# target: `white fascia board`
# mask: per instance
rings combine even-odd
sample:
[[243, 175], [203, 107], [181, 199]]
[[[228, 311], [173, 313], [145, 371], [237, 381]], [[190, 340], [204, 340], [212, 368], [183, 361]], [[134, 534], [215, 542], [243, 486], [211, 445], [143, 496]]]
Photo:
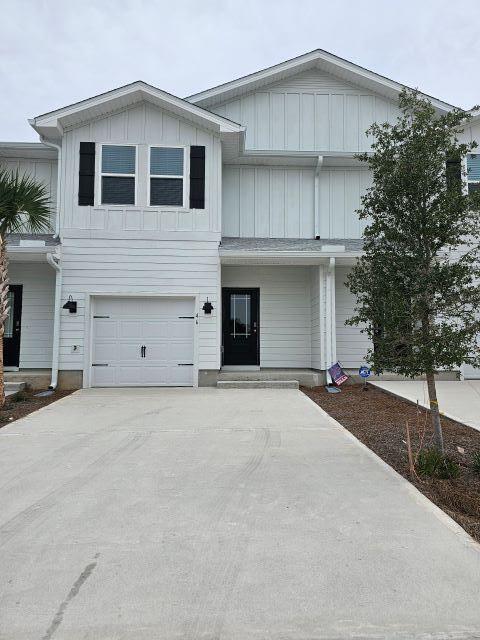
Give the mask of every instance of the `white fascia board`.
[[[389, 94], [393, 99], [406, 86], [323, 50], [316, 50], [265, 69], [187, 97], [186, 100], [193, 103], [208, 106], [226, 101], [230, 98], [232, 93], [245, 93], [258, 87], [309, 68], [317, 66], [334, 75], [338, 74], [351, 82], [365, 86], [373, 91]], [[454, 106], [426, 94], [421, 94], [426, 96], [438, 110], [446, 112], [451, 110]]]
[[57, 135], [62, 134], [63, 127], [74, 126], [87, 120], [92, 119], [111, 112], [119, 107], [128, 106], [130, 97], [133, 103], [146, 100], [157, 106], [174, 112], [178, 114], [192, 117], [198, 121], [206, 123], [221, 133], [238, 133], [244, 130], [243, 126], [228, 119], [208, 111], [199, 106], [191, 104], [182, 99], [167, 93], [143, 82], [139, 81], [131, 84], [82, 101], [78, 103], [41, 115], [28, 121], [38, 133], [43, 134], [49, 132]]
[[251, 251], [233, 251], [220, 249], [219, 252], [222, 263], [226, 263], [230, 260], [264, 260], [273, 259], [277, 260], [283, 258], [288, 260], [295, 259], [300, 259], [315, 260], [321, 262], [332, 257], [341, 258], [357, 258], [363, 255], [363, 251], [346, 251], [342, 250], [338, 251]]

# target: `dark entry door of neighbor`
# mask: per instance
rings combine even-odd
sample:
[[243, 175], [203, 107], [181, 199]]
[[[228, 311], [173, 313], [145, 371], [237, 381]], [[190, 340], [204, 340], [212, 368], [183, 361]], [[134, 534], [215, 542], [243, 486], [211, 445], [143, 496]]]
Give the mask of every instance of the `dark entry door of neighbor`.
[[5, 322], [4, 328], [3, 349], [4, 366], [9, 367], [19, 367], [20, 344], [21, 324], [22, 300], [22, 285], [10, 285], [8, 294], [9, 314]]
[[223, 288], [223, 346], [224, 350], [223, 359], [223, 365], [259, 365], [259, 289]]

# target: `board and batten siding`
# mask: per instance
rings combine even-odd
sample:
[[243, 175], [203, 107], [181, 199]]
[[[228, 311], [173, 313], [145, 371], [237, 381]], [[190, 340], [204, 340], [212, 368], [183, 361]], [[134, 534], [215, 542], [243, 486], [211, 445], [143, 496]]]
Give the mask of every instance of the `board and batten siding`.
[[222, 287], [233, 287], [260, 288], [260, 367], [311, 367], [311, 314], [310, 271], [309, 267], [285, 266], [222, 266]]
[[355, 298], [345, 284], [349, 270], [349, 267], [337, 267], [335, 273], [335, 292], [336, 326], [337, 359], [344, 368], [352, 368], [356, 369], [361, 365], [365, 363], [365, 357], [367, 352], [370, 347], [370, 341], [367, 335], [360, 332], [360, 327], [347, 325], [345, 323], [346, 320], [353, 316], [355, 307]]
[[63, 281], [61, 306], [65, 303], [70, 295], [78, 304], [77, 314], [70, 314], [62, 309], [60, 344], [60, 370], [79, 370], [84, 369], [86, 314], [86, 296], [93, 293], [138, 295], [151, 293], [182, 296], [196, 293], [199, 297], [201, 306], [207, 297], [213, 304], [214, 310], [210, 316], [199, 313], [198, 356], [200, 369], [219, 369], [218, 299], [219, 283], [219, 259], [217, 242], [156, 241], [152, 240], [78, 239], [64, 239], [63, 250]]
[[[315, 178], [313, 169], [285, 167], [257, 167], [225, 165], [223, 174], [222, 235], [230, 237], [315, 238]], [[361, 198], [371, 182], [371, 174], [367, 170], [331, 168], [319, 172], [319, 234], [321, 238], [360, 238], [366, 222], [359, 219], [357, 212], [361, 205]]]
[[51, 220], [50, 224], [51, 230], [55, 230], [55, 222], [57, 195], [57, 160], [49, 159], [44, 158], [40, 159], [8, 157], [0, 157], [0, 168], [4, 168], [8, 171], [18, 172], [20, 175], [25, 174], [46, 185], [50, 202], [51, 214]]
[[9, 278], [11, 285], [23, 285], [22, 296], [21, 334], [20, 345], [20, 368], [31, 369], [51, 368], [52, 359], [54, 304], [55, 282], [55, 272], [47, 263], [29, 262], [22, 263], [13, 261], [9, 265]]
[[257, 150], [328, 151], [342, 151], [355, 152], [370, 150], [370, 142], [365, 133], [373, 122], [394, 122], [400, 113], [397, 104], [372, 92], [360, 88], [319, 70], [308, 70], [283, 81], [278, 82], [241, 97], [210, 108], [214, 112], [246, 126], [246, 148]]
[[[220, 234], [221, 182], [221, 143], [218, 136], [189, 122], [147, 103], [141, 103], [72, 129], [63, 134], [62, 177], [65, 188], [62, 192], [63, 235], [75, 237], [102, 237], [161, 238], [165, 232], [203, 232]], [[149, 145], [200, 145], [206, 147], [205, 209], [193, 209], [177, 207], [148, 207], [148, 181]], [[137, 196], [136, 206], [100, 205], [100, 182], [99, 177], [100, 143], [138, 144]], [[96, 157], [95, 206], [78, 206], [79, 142], [97, 142]]]
[[314, 214], [314, 169], [283, 167], [254, 167], [225, 165], [223, 174], [222, 235], [230, 237], [313, 238], [315, 225]]

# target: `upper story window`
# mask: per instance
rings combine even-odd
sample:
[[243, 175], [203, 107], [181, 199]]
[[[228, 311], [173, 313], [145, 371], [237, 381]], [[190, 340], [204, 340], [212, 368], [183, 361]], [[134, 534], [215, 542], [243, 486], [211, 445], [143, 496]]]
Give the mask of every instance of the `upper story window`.
[[185, 147], [150, 147], [150, 156], [149, 160], [150, 172], [150, 185], [149, 202], [150, 206], [173, 206], [184, 207], [186, 198], [185, 189], [186, 189], [185, 170], [186, 165], [185, 158]]
[[480, 154], [467, 154], [467, 172], [468, 192], [471, 193], [475, 191], [480, 189]]
[[102, 145], [101, 164], [101, 204], [120, 205], [135, 205], [136, 181], [136, 147], [132, 145]]

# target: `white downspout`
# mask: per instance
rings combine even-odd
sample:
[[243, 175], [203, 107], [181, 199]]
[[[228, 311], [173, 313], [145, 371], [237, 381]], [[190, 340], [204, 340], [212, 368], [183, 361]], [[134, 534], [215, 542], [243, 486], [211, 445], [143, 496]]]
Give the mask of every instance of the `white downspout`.
[[62, 271], [59, 258], [50, 253], [46, 255], [48, 263], [56, 270], [54, 305], [54, 323], [53, 340], [52, 359], [51, 382], [49, 388], [55, 390], [57, 386], [58, 382], [59, 346], [60, 344], [60, 310], [62, 283]]
[[[54, 391], [57, 387], [58, 383], [59, 350], [60, 340], [60, 309], [62, 285], [62, 270], [60, 264], [60, 257], [55, 257], [51, 252], [47, 256], [47, 261], [56, 270], [54, 304], [54, 324], [53, 339], [52, 358], [51, 381], [49, 388]], [[57, 183], [56, 198], [55, 229], [54, 238], [58, 238], [60, 234], [60, 218], [61, 186], [61, 177], [62, 147], [55, 143], [46, 141], [44, 137], [40, 135], [40, 141], [47, 146], [57, 149]]]

